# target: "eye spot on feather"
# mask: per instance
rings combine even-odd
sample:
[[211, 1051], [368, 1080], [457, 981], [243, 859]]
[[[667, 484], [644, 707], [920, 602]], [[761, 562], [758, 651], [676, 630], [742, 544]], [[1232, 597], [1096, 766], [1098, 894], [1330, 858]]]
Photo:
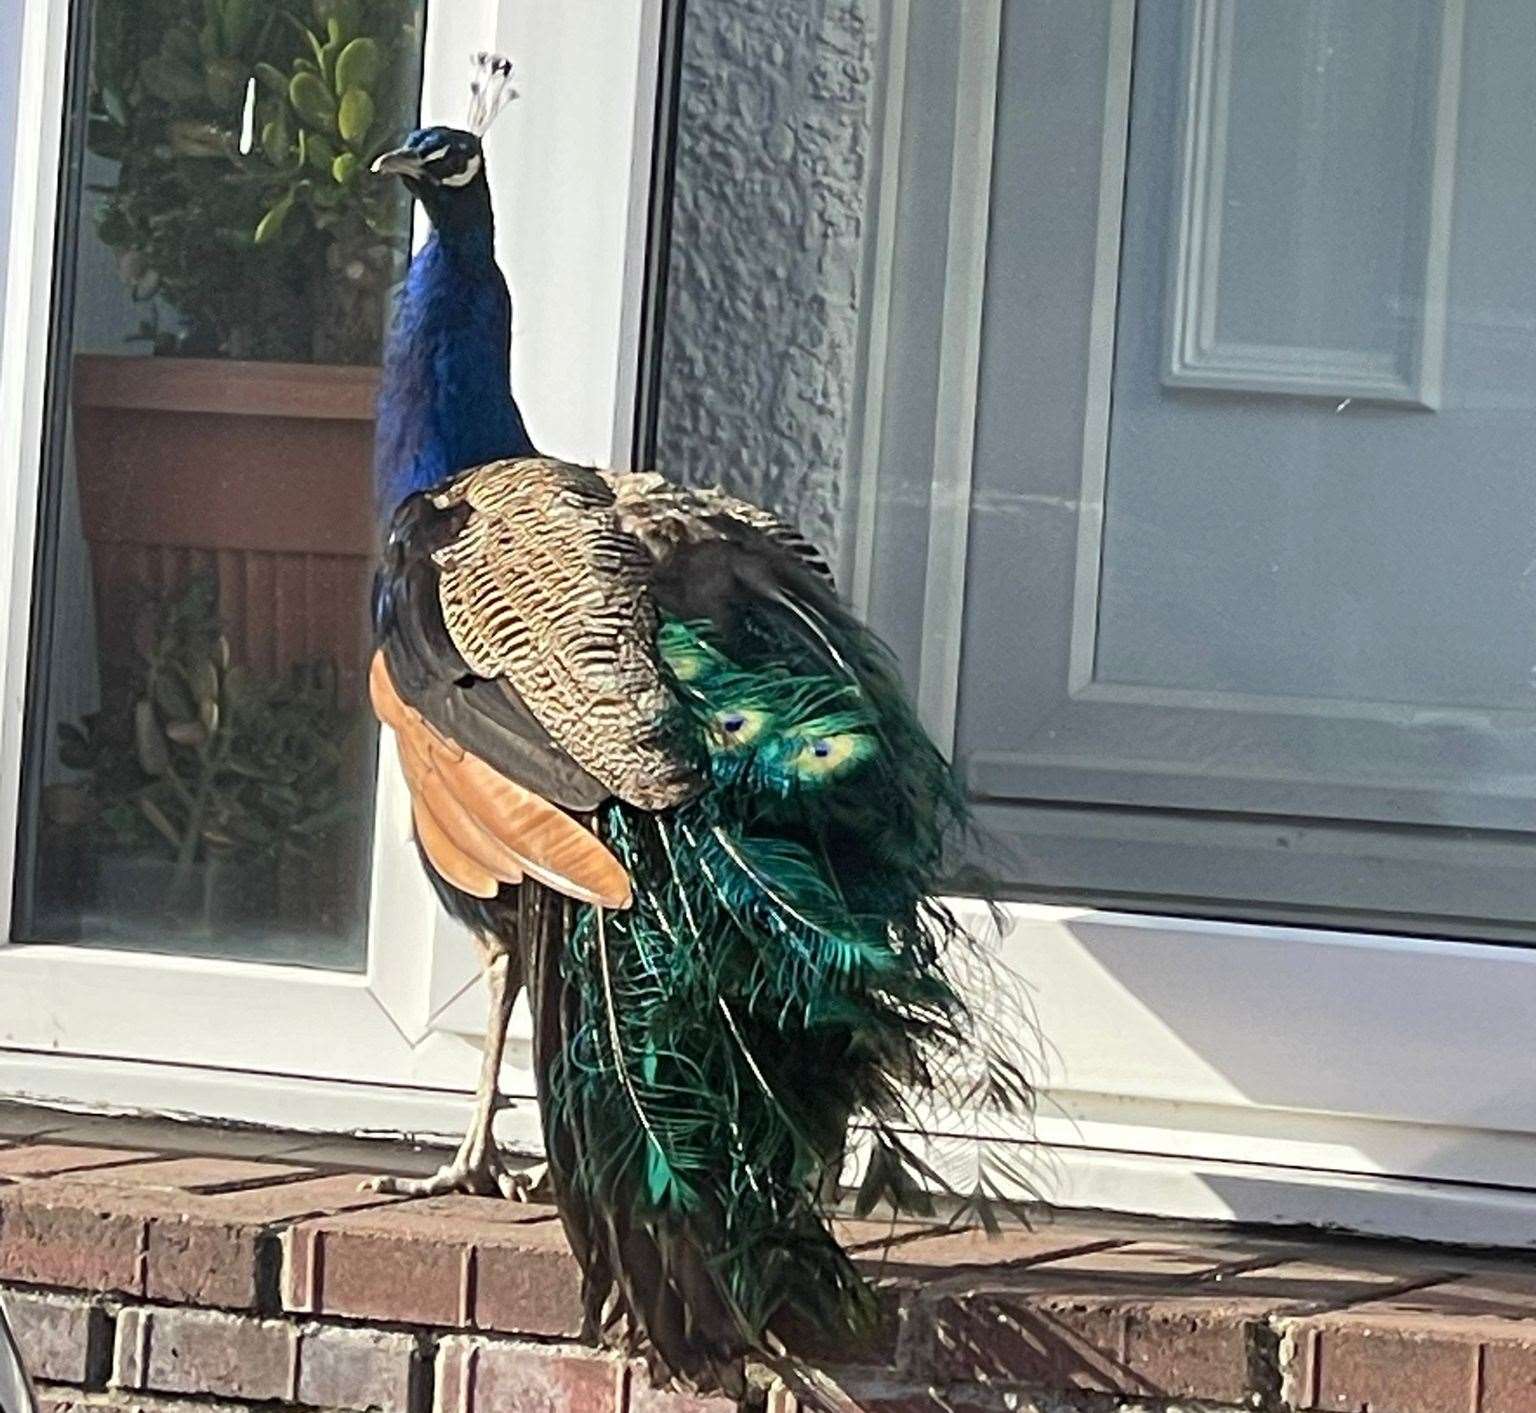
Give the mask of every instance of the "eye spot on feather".
[[795, 769], [802, 779], [817, 780], [829, 778], [860, 765], [874, 754], [877, 748], [874, 738], [862, 732], [848, 732], [813, 739], [805, 744], [795, 755], [793, 763]]
[[732, 751], [751, 745], [761, 734], [767, 723], [766, 713], [749, 709], [727, 709], [716, 713], [714, 723], [717, 740]]
[[698, 680], [704, 673], [705, 664], [701, 655], [688, 653], [681, 653], [676, 655], [664, 654], [666, 663], [678, 680], [682, 682], [692, 682]]

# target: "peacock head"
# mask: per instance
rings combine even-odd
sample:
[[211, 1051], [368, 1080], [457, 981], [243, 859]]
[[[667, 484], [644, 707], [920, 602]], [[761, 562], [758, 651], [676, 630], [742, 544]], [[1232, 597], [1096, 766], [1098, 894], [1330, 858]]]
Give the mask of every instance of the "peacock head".
[[486, 181], [482, 138], [498, 114], [518, 95], [511, 86], [512, 63], [502, 56], [482, 53], [474, 56], [469, 115], [465, 128], [434, 126], [412, 132], [401, 147], [377, 157], [371, 168], [375, 174], [401, 177], [438, 229], [476, 222], [489, 213], [489, 189]]
[[412, 132], [401, 147], [379, 156], [373, 164], [373, 173], [400, 177], [415, 197], [420, 200], [435, 225], [441, 228], [471, 218], [486, 208], [488, 191], [481, 142], [473, 132], [438, 125]]

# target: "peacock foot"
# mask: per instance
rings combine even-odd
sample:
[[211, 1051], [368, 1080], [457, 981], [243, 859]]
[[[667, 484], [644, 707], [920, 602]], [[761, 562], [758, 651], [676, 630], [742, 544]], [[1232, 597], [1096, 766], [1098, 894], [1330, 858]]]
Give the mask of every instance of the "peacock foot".
[[527, 1203], [552, 1201], [552, 1194], [548, 1180], [549, 1166], [547, 1162], [537, 1162], [509, 1174], [512, 1190], [504, 1194], [512, 1200]]
[[363, 1190], [415, 1198], [454, 1194], [495, 1197], [522, 1202], [532, 1201], [543, 1194], [547, 1164], [541, 1163], [515, 1169], [509, 1167], [494, 1143], [477, 1144], [466, 1141], [450, 1162], [428, 1177], [414, 1178], [386, 1175], [371, 1178], [362, 1184]]

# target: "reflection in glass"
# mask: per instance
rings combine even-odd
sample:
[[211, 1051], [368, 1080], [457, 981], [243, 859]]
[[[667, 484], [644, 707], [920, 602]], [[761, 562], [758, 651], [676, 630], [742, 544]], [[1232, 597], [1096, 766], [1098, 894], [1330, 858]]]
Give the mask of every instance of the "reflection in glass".
[[389, 292], [408, 256], [409, 203], [399, 184], [373, 180], [369, 162], [413, 125], [419, 92], [422, 10], [416, 0], [96, 0], [88, 7], [89, 75], [70, 101], [80, 121], [62, 192], [66, 237], [57, 278], [60, 324], [38, 563], [17, 937], [356, 969], [363, 964], [374, 740], [363, 693], [372, 544], [370, 473], [373, 391]]

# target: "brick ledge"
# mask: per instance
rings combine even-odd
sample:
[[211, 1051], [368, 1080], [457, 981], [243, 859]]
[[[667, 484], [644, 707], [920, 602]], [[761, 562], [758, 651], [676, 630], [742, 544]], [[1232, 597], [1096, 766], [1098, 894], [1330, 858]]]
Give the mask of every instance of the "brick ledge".
[[[389, 1146], [80, 1119], [0, 1107], [0, 1289], [44, 1396], [45, 1412], [173, 1413], [292, 1409], [390, 1413], [724, 1413], [727, 1403], [653, 1392], [642, 1374], [579, 1345], [579, 1277], [552, 1209], [460, 1197], [410, 1201], [358, 1191], [360, 1175], [404, 1161], [419, 1172], [437, 1157]], [[867, 1413], [1095, 1408], [1243, 1408], [1285, 1413], [1372, 1409], [1403, 1413], [1527, 1413], [1536, 1408], [1536, 1266], [1529, 1261], [1390, 1244], [1059, 1216], [990, 1240], [928, 1226], [846, 1222], [842, 1235], [881, 1287], [884, 1325], [863, 1348], [820, 1350], [819, 1363]], [[758, 1400], [794, 1413], [786, 1390]]]

